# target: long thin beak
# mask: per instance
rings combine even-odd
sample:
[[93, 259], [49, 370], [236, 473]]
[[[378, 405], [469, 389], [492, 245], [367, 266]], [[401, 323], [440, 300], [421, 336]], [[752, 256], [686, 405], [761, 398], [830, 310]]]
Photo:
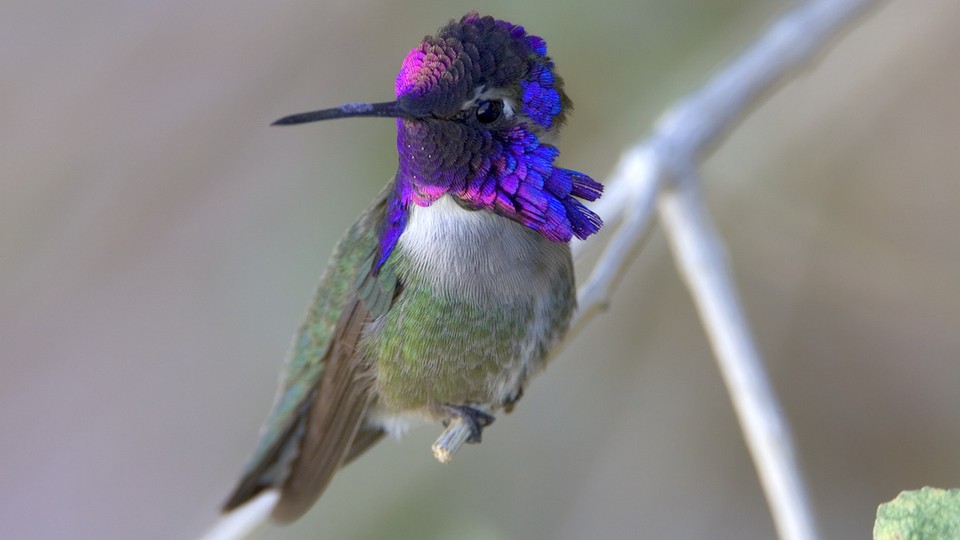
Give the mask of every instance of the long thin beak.
[[338, 107], [296, 114], [280, 118], [270, 125], [291, 125], [326, 120], [351, 117], [412, 117], [407, 113], [402, 111], [396, 101], [377, 103], [348, 103]]

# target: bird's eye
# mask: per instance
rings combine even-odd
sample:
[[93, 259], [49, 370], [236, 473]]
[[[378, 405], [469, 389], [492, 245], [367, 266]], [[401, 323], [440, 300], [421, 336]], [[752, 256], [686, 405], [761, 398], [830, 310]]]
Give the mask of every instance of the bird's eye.
[[487, 124], [494, 122], [502, 116], [504, 105], [501, 100], [486, 100], [481, 102], [477, 105], [476, 114], [476, 118], [480, 123]]

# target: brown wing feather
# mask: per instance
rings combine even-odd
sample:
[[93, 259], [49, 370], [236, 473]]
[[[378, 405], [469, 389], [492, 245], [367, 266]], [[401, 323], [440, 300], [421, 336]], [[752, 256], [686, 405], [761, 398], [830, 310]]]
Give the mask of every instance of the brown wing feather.
[[264, 490], [275, 487], [270, 479], [276, 476], [275, 470], [279, 461], [283, 461], [282, 456], [291, 440], [298, 438], [297, 432], [302, 428], [303, 422], [301, 417], [287, 427], [277, 438], [271, 447], [263, 454], [263, 458], [243, 476], [238, 484], [223, 505], [222, 512], [229, 512], [245, 503]]
[[[288, 361], [280, 392], [252, 457], [238, 485], [223, 507], [228, 512], [243, 504], [265, 489], [280, 489], [281, 496], [271, 516], [278, 521], [291, 521], [303, 514], [320, 495], [334, 473], [381, 438], [383, 431], [362, 426], [365, 413], [372, 400], [372, 374], [357, 350], [360, 339], [369, 323], [386, 312], [402, 288], [392, 271], [372, 272], [387, 195], [395, 184], [389, 183], [370, 208], [349, 230], [336, 249], [306, 318], [299, 331]], [[333, 330], [328, 334], [323, 331], [328, 325]]]
[[349, 307], [345, 309], [329, 354], [319, 388], [304, 420], [304, 432], [297, 457], [292, 463], [290, 473], [281, 488], [281, 497], [270, 516], [281, 523], [295, 520], [308, 510], [320, 495], [334, 474], [344, 463], [372, 399], [370, 366], [359, 358], [357, 348], [363, 329], [373, 319], [363, 303], [353, 298]]

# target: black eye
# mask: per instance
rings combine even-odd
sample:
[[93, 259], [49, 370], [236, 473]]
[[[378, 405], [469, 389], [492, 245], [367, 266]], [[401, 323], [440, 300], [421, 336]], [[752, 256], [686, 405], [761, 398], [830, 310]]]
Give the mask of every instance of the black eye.
[[487, 124], [491, 123], [497, 120], [502, 116], [503, 110], [503, 102], [499, 100], [493, 100], [491, 101], [482, 101], [477, 105], [476, 114], [477, 119], [480, 123]]

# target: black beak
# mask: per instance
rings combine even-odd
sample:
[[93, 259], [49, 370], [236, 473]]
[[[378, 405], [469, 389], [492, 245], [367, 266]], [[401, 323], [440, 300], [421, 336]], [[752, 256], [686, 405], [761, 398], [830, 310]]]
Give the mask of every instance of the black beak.
[[401, 117], [412, 118], [412, 115], [402, 111], [396, 101], [379, 103], [348, 103], [338, 107], [296, 114], [280, 118], [270, 125], [291, 125], [333, 119], [353, 117], [389, 117], [394, 118]]

